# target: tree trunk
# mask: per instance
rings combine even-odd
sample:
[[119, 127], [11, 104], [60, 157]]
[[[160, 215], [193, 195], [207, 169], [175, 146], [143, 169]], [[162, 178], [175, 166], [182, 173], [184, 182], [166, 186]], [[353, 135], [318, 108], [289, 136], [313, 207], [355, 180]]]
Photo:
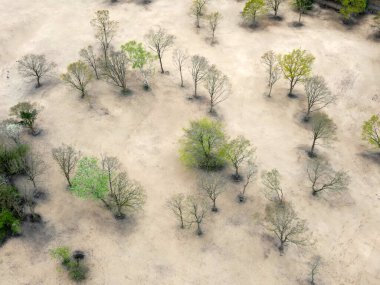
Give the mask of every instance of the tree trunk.
[[65, 176], [68, 183], [68, 185], [71, 189], [72, 185], [70, 179], [70, 178], [69, 174], [66, 174], [65, 172]]
[[273, 84], [270, 84], [269, 93], [268, 92], [268, 97], [271, 97], [272, 87], [273, 89]]
[[198, 97], [197, 96], [197, 82], [198, 81], [194, 80], [194, 98]]
[[182, 68], [181, 66], [179, 70], [180, 70], [181, 83], [181, 87], [184, 87], [183, 78], [182, 72]]
[[184, 227], [184, 223], [182, 214], [182, 212], [180, 216], [181, 224], [181, 229], [185, 228]]
[[158, 53], [158, 54], [160, 65], [162, 75], [164, 72], [162, 61], [161, 55]]
[[201, 228], [200, 223], [197, 223], [197, 233], [199, 236], [203, 234], [203, 232]]
[[299, 14], [299, 18], [298, 22], [301, 23], [301, 19], [302, 13], [301, 10]]
[[41, 87], [40, 78], [40, 76], [37, 76], [37, 83], [36, 88], [37, 88]]
[[282, 240], [281, 243], [279, 247], [280, 255], [283, 255], [284, 251], [284, 243]]
[[81, 90], [81, 98], [83, 99], [85, 96], [85, 90], [83, 87]]
[[314, 155], [314, 151], [316, 140], [315, 136], [313, 139], [313, 141], [309, 154], [310, 157], [313, 157]]
[[213, 200], [213, 204], [212, 209], [213, 212], [217, 212], [218, 210], [216, 206], [216, 200], [217, 199]]
[[293, 83], [294, 79], [291, 79], [290, 83], [289, 96], [291, 96], [293, 92], [294, 87]]

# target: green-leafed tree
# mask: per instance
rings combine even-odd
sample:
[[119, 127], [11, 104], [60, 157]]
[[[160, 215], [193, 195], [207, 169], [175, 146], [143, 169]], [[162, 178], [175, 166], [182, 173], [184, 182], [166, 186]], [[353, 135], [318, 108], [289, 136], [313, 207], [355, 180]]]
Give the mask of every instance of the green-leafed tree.
[[291, 96], [294, 88], [297, 83], [304, 80], [310, 76], [312, 70], [311, 66], [315, 59], [313, 55], [309, 53], [305, 50], [298, 49], [294, 49], [292, 52], [279, 56], [279, 62], [285, 78], [290, 81], [289, 96]]
[[90, 69], [86, 63], [82, 61], [78, 61], [72, 63], [68, 65], [67, 69], [67, 73], [62, 74], [61, 77], [62, 80], [73, 88], [78, 90], [81, 94], [81, 98], [84, 98], [87, 92], [87, 86], [91, 81], [93, 79], [93, 75]]
[[249, 22], [253, 25], [256, 24], [256, 16], [262, 14], [266, 12], [266, 4], [265, 0], [248, 0], [245, 5], [243, 10], [242, 15], [245, 20]]
[[180, 153], [181, 160], [187, 165], [204, 169], [209, 170], [217, 169], [221, 167], [225, 164], [225, 146], [226, 140], [222, 124], [216, 121], [205, 118], [199, 120], [190, 122], [190, 128], [184, 129], [185, 133], [184, 137], [180, 141], [181, 146]]
[[154, 69], [152, 63], [156, 58], [153, 54], [149, 52], [144, 48], [142, 44], [135, 41], [130, 41], [120, 47], [126, 53], [128, 58], [131, 63], [133, 69], [139, 70], [143, 78], [143, 84], [145, 89], [149, 89], [149, 80], [151, 76], [154, 72]]
[[38, 104], [27, 102], [21, 102], [10, 108], [10, 115], [14, 117], [18, 122], [20, 124], [28, 128], [33, 136], [40, 134], [35, 125], [38, 115], [41, 109], [36, 105]]
[[336, 130], [336, 126], [332, 119], [328, 117], [329, 116], [324, 113], [315, 113], [311, 120], [312, 143], [309, 153], [310, 158], [315, 156], [315, 147], [318, 141], [321, 140], [327, 143], [335, 138]]
[[376, 146], [374, 147], [380, 148], [380, 119], [378, 115], [372, 115], [370, 119], [364, 122], [362, 128], [362, 139], [366, 141], [370, 144]]
[[226, 157], [235, 169], [235, 173], [233, 176], [235, 180], [240, 180], [240, 175], [239, 170], [241, 165], [246, 161], [247, 161], [252, 158], [253, 155], [255, 151], [254, 147], [251, 144], [249, 140], [242, 136], [238, 136], [238, 137], [229, 141], [226, 146]]
[[350, 21], [353, 15], [356, 15], [361, 13], [365, 11], [367, 5], [367, 1], [365, 0], [341, 0], [342, 9], [341, 7], [340, 12], [341, 13], [343, 17], [345, 22], [346, 22]]
[[301, 18], [302, 16], [306, 11], [309, 8], [310, 4], [310, 0], [294, 0], [294, 2], [293, 4], [296, 10], [298, 11], [299, 15], [298, 21], [298, 25], [301, 25]]

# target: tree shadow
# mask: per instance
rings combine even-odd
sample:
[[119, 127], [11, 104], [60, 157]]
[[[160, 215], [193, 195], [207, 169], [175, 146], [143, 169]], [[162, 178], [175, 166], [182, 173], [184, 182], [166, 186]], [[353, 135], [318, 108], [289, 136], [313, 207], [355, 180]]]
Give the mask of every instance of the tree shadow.
[[380, 165], [380, 151], [363, 151], [365, 152], [361, 152], [359, 155], [364, 158]]

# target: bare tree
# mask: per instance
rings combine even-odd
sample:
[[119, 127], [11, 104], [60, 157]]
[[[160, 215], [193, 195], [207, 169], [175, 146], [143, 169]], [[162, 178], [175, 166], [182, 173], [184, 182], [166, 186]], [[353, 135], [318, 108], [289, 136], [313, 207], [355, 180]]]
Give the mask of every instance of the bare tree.
[[316, 145], [319, 140], [323, 140], [326, 143], [335, 138], [336, 128], [336, 126], [334, 122], [324, 113], [316, 113], [312, 118], [311, 122], [312, 140], [313, 138], [311, 148], [309, 152], [309, 154], [310, 158], [315, 156], [314, 150]]
[[28, 78], [33, 78], [37, 81], [36, 88], [39, 88], [41, 85], [41, 78], [45, 77], [50, 72], [56, 67], [55, 63], [47, 61], [45, 55], [28, 54], [22, 57], [18, 62], [18, 70], [23, 77]]
[[308, 245], [310, 237], [308, 233], [308, 228], [305, 220], [299, 219], [291, 204], [287, 203], [277, 204], [279, 203], [272, 203], [266, 207], [265, 228], [276, 236], [280, 244], [278, 248], [282, 256], [286, 245], [290, 244], [303, 245]]
[[349, 184], [350, 180], [348, 174], [344, 171], [337, 171], [333, 170], [329, 163], [321, 159], [316, 159], [310, 161], [307, 169], [308, 177], [311, 183], [312, 193], [315, 196], [321, 192], [325, 191], [338, 192], [346, 190]]
[[196, 22], [195, 23], [197, 28], [200, 28], [200, 20], [201, 18], [204, 14], [205, 7], [208, 1], [209, 0], [193, 0], [192, 6], [191, 7], [191, 11], [192, 15], [196, 18]]
[[96, 12], [95, 18], [91, 19], [91, 24], [95, 30], [95, 36], [98, 40], [101, 46], [103, 54], [103, 59], [106, 65], [107, 64], [108, 58], [108, 54], [111, 46], [111, 42], [115, 35], [118, 27], [118, 22], [116, 21], [110, 20], [109, 14], [109, 10], [100, 10]]
[[34, 189], [34, 193], [38, 193], [37, 184], [37, 178], [45, 173], [46, 169], [46, 165], [42, 159], [42, 157], [40, 153], [36, 153], [30, 152], [23, 158], [22, 165], [23, 163], [23, 170], [28, 179], [32, 184]]
[[238, 137], [228, 142], [225, 149], [227, 159], [230, 161], [235, 169], [235, 173], [233, 176], [235, 180], [239, 181], [240, 179], [239, 169], [243, 162], [244, 162], [252, 157], [255, 151], [255, 150], [251, 145], [250, 141], [244, 137], [242, 136], [238, 136]]
[[113, 190], [113, 178], [118, 174], [116, 174], [120, 169], [121, 165], [119, 160], [115, 157], [113, 157], [101, 154], [102, 159], [101, 160], [102, 168], [106, 173], [108, 178], [109, 188], [112, 193]]
[[127, 94], [127, 81], [126, 74], [127, 76], [128, 65], [129, 61], [126, 54], [124, 52], [116, 51], [111, 51], [108, 56], [108, 61], [102, 61], [101, 65], [102, 73], [107, 80], [114, 85], [121, 88], [123, 94]]
[[238, 195], [238, 200], [241, 204], [242, 203], [246, 201], [246, 197], [245, 193], [248, 186], [253, 180], [255, 175], [257, 171], [257, 168], [254, 162], [250, 160], [249, 160], [247, 164], [247, 171], [245, 177], [245, 182], [242, 189]]
[[282, 70], [277, 57], [274, 52], [271, 50], [267, 52], [261, 57], [263, 63], [266, 65], [267, 69], [267, 84], [269, 88], [269, 90], [268, 97], [272, 97], [271, 96], [272, 89], [274, 85], [281, 77]]
[[211, 38], [211, 44], [214, 44], [215, 42], [215, 32], [219, 24], [221, 19], [222, 19], [222, 15], [218, 12], [214, 12], [210, 14], [207, 17], [208, 22], [212, 37]]
[[63, 144], [63, 145], [57, 148], [53, 148], [52, 151], [52, 155], [55, 161], [56, 161], [63, 172], [65, 176], [69, 186], [70, 187], [72, 186], [70, 178], [72, 173], [75, 168], [75, 167], [81, 156], [80, 152], [74, 149], [74, 147], [67, 145]]
[[191, 195], [186, 198], [187, 209], [187, 214], [188, 216], [186, 220], [188, 221], [190, 227], [193, 223], [197, 225], [197, 234], [202, 236], [203, 232], [203, 231], [201, 227], [202, 223], [203, 223], [207, 213], [207, 204], [203, 197], [198, 195]]
[[278, 13], [279, 7], [282, 2], [284, 2], [284, 0], [267, 0], [267, 5], [272, 11], [273, 9], [274, 15], [274, 17], [277, 19], [281, 19], [278, 15]]
[[91, 67], [96, 77], [96, 79], [100, 79], [99, 74], [99, 61], [95, 53], [94, 52], [93, 47], [90, 45], [86, 48], [81, 49], [79, 54], [89, 67]]
[[85, 63], [81, 61], [76, 61], [78, 62], [71, 63], [67, 68], [67, 73], [65, 73], [61, 75], [61, 79], [66, 83], [75, 89], [79, 90], [81, 94], [81, 98], [85, 98], [87, 91], [87, 86], [91, 81], [93, 77], [92, 73], [89, 68]]
[[165, 72], [163, 68], [162, 59], [165, 52], [169, 47], [173, 45], [175, 37], [175, 36], [168, 34], [166, 30], [160, 27], [157, 28], [159, 29], [154, 30], [150, 30], [146, 36], [145, 36], [147, 43], [148, 47], [156, 53], [158, 57], [160, 64], [161, 69], [161, 73]]
[[135, 181], [129, 179], [126, 172], [121, 172], [114, 176], [109, 184], [113, 186], [109, 188], [108, 198], [108, 204], [115, 213], [115, 218], [121, 219], [125, 217], [124, 210], [125, 209], [129, 211], [135, 211], [141, 208], [145, 202], [146, 197], [143, 189], [141, 185]]
[[321, 262], [322, 260], [320, 256], [314, 256], [311, 261], [310, 266], [310, 283], [311, 285], [315, 285], [317, 284], [315, 280], [316, 280], [316, 277], [319, 273], [321, 265]]
[[215, 173], [208, 172], [201, 177], [199, 183], [199, 188], [201, 192], [209, 198], [212, 202], [212, 211], [217, 213], [218, 209], [216, 203], [217, 198], [225, 191], [224, 182], [221, 176]]
[[189, 57], [187, 52], [181, 49], [175, 49], [173, 53], [173, 62], [174, 64], [177, 68], [179, 70], [181, 82], [181, 87], [184, 87], [183, 74], [183, 68], [185, 64]]
[[268, 200], [277, 204], [282, 204], [285, 202], [284, 199], [283, 192], [282, 188], [280, 184], [280, 175], [277, 169], [272, 169], [271, 171], [265, 172], [262, 175], [262, 182], [265, 187], [264, 194], [265, 196]]
[[199, 82], [203, 81], [207, 75], [208, 73], [209, 65], [207, 60], [204, 56], [195, 55], [191, 57], [191, 59], [192, 65], [191, 70], [194, 86], [194, 98], [198, 97], [197, 93], [197, 89]]
[[172, 196], [168, 199], [166, 204], [169, 209], [174, 213], [174, 215], [178, 217], [180, 223], [180, 227], [182, 230], [185, 226], [184, 215], [185, 217], [185, 195], [181, 193], [180, 193]]
[[321, 76], [313, 76], [305, 80], [305, 90], [307, 101], [307, 107], [306, 114], [304, 120], [309, 121], [311, 113], [320, 110], [328, 105], [333, 102], [334, 102], [335, 98], [331, 93], [323, 77]]
[[209, 112], [214, 114], [214, 107], [218, 104], [224, 101], [228, 98], [231, 91], [231, 85], [229, 81], [228, 77], [223, 74], [217, 69], [215, 65], [212, 65], [209, 69], [205, 77], [205, 87], [209, 93], [210, 101], [210, 105]]

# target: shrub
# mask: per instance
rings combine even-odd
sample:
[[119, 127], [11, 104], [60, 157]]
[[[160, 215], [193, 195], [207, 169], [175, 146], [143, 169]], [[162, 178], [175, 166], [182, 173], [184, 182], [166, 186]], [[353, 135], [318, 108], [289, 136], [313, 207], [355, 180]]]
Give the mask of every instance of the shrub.
[[20, 220], [8, 210], [6, 209], [2, 209], [0, 213], [0, 244], [4, 242], [7, 237], [20, 233], [21, 229], [20, 226]]

